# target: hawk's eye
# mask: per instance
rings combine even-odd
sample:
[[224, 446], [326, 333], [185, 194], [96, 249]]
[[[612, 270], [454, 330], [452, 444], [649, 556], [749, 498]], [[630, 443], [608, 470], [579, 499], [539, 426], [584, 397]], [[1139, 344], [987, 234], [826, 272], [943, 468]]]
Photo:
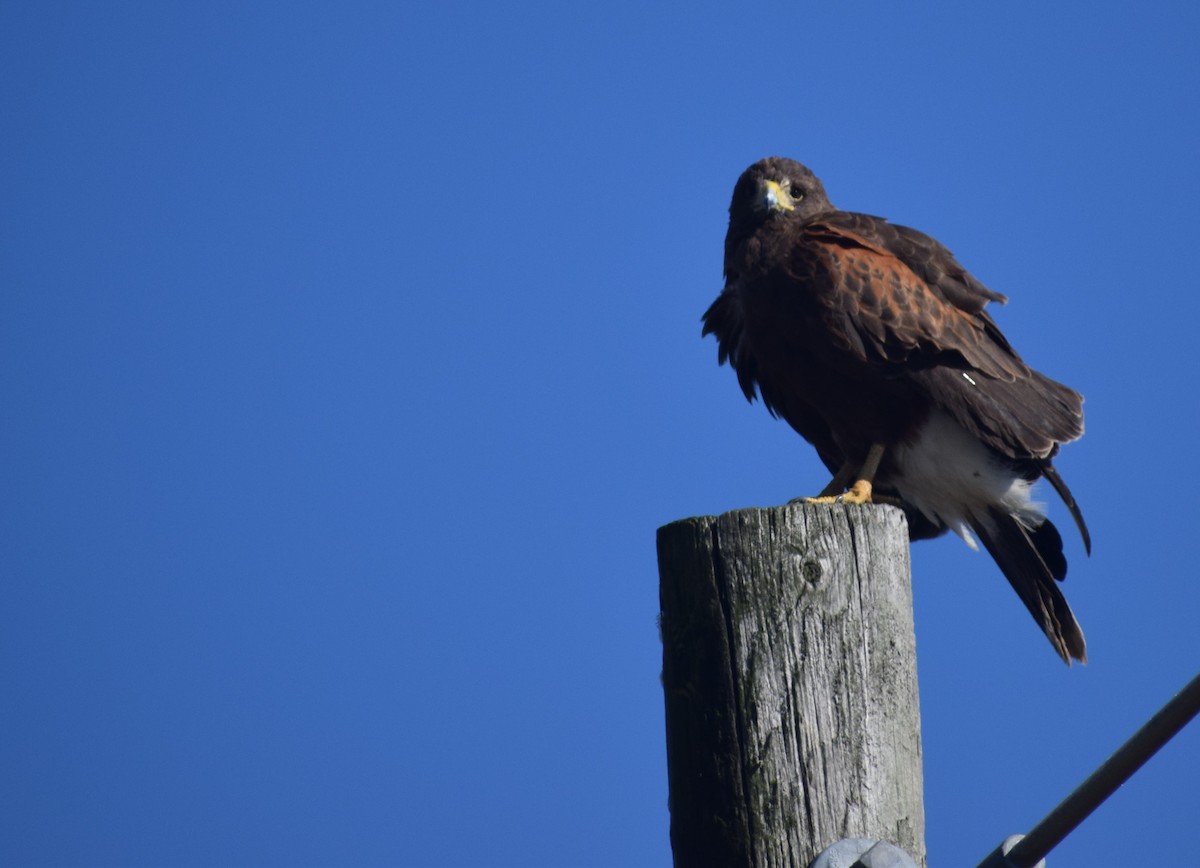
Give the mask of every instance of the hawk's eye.
[[799, 201], [804, 197], [805, 193], [801, 187], [793, 183], [794, 184], [789, 184], [789, 191], [793, 199]]

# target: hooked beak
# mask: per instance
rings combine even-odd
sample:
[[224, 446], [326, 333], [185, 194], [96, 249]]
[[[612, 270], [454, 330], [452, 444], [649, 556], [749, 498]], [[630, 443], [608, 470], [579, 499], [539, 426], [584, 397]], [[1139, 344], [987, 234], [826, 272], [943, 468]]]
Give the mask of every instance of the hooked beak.
[[788, 192], [782, 188], [778, 182], [771, 180], [764, 180], [759, 182], [757, 204], [758, 209], [772, 211], [784, 211], [789, 212], [795, 210], [796, 202]]

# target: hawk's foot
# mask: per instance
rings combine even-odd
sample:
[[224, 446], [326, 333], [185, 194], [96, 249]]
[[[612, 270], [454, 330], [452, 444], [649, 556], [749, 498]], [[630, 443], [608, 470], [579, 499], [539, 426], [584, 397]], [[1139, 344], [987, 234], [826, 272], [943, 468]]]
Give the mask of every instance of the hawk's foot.
[[858, 480], [843, 494], [836, 495], [799, 498], [800, 502], [819, 503], [834, 503], [857, 504], [872, 503], [872, 484], [866, 480]]

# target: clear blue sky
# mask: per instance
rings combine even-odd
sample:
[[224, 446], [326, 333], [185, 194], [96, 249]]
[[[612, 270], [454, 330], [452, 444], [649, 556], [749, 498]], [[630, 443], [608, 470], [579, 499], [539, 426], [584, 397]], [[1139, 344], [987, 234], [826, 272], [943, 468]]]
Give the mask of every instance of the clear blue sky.
[[[0, 864], [19, 866], [661, 866], [669, 865], [654, 529], [677, 518], [781, 501], [820, 489], [827, 477], [806, 443], [742, 397], [698, 319], [719, 289], [727, 204], [736, 175], [765, 154], [789, 155], [813, 166], [840, 207], [883, 215], [940, 237], [980, 279], [1013, 300], [995, 316], [1029, 362], [1087, 395], [1088, 434], [1058, 462], [1092, 524], [1094, 557], [1068, 536], [1068, 595], [1089, 639], [1090, 665], [1069, 670], [1058, 661], [991, 561], [950, 538], [916, 545], [914, 562], [930, 855], [933, 866], [972, 865], [1006, 835], [1029, 828], [1200, 668], [1196, 533], [1200, 187], [1200, 7], [1193, 3], [834, 4], [800, 3], [7, 3], [0, 4], [0, 690]], [[1200, 731], [1183, 735], [1052, 856], [1052, 867], [1188, 862], [1199, 812]]]

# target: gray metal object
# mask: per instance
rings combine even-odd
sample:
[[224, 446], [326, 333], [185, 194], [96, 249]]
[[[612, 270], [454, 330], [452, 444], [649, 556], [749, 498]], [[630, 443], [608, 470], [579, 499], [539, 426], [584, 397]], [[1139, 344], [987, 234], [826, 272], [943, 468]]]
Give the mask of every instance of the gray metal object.
[[[1015, 868], [1014, 863], [1007, 857], [1013, 848], [1024, 839], [1025, 835], [1011, 835], [978, 866], [978, 868]], [[1046, 868], [1045, 858], [1032, 865], [1031, 868]]]
[[916, 862], [904, 851], [889, 842], [858, 838], [841, 839], [826, 849], [810, 864], [809, 868], [919, 868]]
[[1082, 822], [1200, 712], [1200, 675], [1197, 675], [1088, 778], [1025, 836], [1014, 836], [980, 863], [979, 868], [1035, 868], [1043, 865], [1045, 856]]

